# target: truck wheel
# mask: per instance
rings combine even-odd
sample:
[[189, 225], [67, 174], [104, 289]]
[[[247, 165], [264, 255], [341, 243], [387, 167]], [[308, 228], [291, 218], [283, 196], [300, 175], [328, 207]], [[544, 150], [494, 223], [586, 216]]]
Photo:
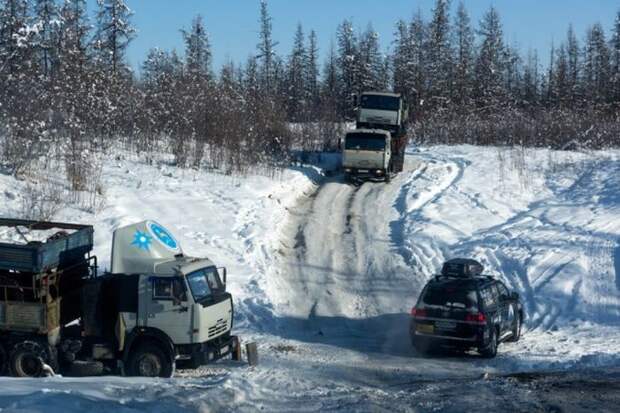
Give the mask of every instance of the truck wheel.
[[84, 377], [101, 376], [104, 371], [104, 367], [103, 363], [95, 361], [75, 361], [70, 364], [68, 375], [74, 377]]
[[128, 371], [130, 376], [155, 377], [169, 378], [173, 376], [174, 372], [174, 362], [170, 358], [159, 346], [152, 344], [144, 344], [139, 347], [130, 358]]
[[9, 365], [12, 375], [16, 377], [40, 377], [44, 375], [46, 371], [44, 364], [51, 366], [54, 370], [55, 364], [51, 352], [38, 342], [32, 341], [24, 341], [14, 346], [9, 359]]

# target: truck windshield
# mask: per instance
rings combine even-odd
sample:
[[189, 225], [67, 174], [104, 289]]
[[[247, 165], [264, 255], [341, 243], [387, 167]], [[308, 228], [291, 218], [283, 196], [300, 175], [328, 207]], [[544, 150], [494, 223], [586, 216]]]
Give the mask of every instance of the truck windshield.
[[386, 140], [385, 136], [380, 134], [360, 133], [350, 133], [346, 135], [345, 145], [345, 149], [350, 150], [384, 151], [386, 144]]
[[206, 267], [208, 268], [201, 269], [189, 274], [187, 278], [191, 291], [195, 301], [199, 302], [216, 294], [223, 292], [224, 288], [223, 284], [220, 279], [217, 269], [214, 267]]
[[398, 97], [378, 95], [362, 95], [361, 100], [361, 107], [365, 109], [378, 110], [394, 111], [398, 111], [400, 107], [400, 100]]

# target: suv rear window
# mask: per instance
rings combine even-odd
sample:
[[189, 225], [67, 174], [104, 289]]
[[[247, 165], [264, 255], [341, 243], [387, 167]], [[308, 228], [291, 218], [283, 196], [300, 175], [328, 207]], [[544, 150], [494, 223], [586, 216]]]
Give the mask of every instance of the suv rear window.
[[468, 310], [477, 308], [477, 295], [475, 289], [462, 289], [450, 287], [446, 288], [428, 287], [422, 298], [422, 304], [426, 306], [437, 306]]

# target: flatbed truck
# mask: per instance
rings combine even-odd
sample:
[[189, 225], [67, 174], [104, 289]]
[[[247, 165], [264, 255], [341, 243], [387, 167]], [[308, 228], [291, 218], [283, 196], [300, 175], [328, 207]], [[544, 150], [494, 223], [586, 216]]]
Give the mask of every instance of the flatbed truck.
[[[7, 219], [0, 219], [0, 230], [15, 230], [25, 241], [0, 242], [0, 373], [21, 377], [39, 377], [50, 372], [72, 375], [120, 374], [129, 376], [172, 377], [177, 365], [192, 369], [228, 356], [239, 358], [239, 339], [232, 334], [233, 312], [232, 296], [226, 292], [226, 268], [219, 268], [207, 258], [188, 257], [183, 252], [179, 243], [167, 229], [153, 221], [144, 221], [117, 229], [113, 236], [111, 272], [98, 275], [97, 257], [92, 254], [94, 228], [87, 225]], [[44, 239], [28, 240], [26, 234], [43, 233]]]

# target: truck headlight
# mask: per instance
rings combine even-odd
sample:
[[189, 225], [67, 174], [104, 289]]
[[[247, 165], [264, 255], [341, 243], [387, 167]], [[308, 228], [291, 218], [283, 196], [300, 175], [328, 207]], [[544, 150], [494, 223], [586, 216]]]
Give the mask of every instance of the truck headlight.
[[382, 170], [376, 170], [376, 174], [380, 175], [384, 173], [383, 172]]
[[350, 168], [345, 168], [345, 172], [352, 172], [352, 169]]

